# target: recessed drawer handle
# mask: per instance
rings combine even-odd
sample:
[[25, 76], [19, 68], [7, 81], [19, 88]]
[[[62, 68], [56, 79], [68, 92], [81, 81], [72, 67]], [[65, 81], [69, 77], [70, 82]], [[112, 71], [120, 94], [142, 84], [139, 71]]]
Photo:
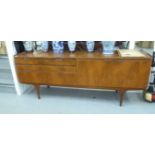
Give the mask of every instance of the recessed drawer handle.
[[52, 59], [55, 61], [63, 61], [65, 59], [61, 59], [57, 58], [58, 59]]
[[114, 60], [117, 62], [124, 62], [124, 60]]
[[124, 62], [124, 60], [103, 60], [106, 62], [110, 62], [108, 63], [113, 62], [111, 63], [116, 62]]

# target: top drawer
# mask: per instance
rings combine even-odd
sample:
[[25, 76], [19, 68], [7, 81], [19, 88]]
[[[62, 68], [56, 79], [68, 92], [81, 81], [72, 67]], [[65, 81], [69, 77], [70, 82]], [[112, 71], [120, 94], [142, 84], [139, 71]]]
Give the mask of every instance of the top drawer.
[[68, 59], [64, 58], [66, 59], [60, 58], [54, 58], [50, 59], [40, 58], [23, 58], [15, 57], [15, 62], [16, 64], [31, 65], [60, 65], [61, 67], [61, 65], [65, 66], [63, 65], [68, 66], [75, 66], [76, 64], [76, 60], [74, 59]]

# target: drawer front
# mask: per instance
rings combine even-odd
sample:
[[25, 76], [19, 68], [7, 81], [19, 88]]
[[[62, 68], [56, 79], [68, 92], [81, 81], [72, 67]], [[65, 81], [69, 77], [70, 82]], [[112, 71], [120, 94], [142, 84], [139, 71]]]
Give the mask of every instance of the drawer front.
[[75, 86], [77, 82], [76, 83], [77, 79], [76, 81], [76, 75], [75, 73], [71, 73], [67, 72], [68, 73], [64, 72], [56, 72], [58, 73], [54, 72], [56, 73], [50, 73], [48, 77], [47, 75], [47, 82], [52, 85], [68, 86]]
[[21, 83], [36, 84], [51, 85], [55, 85], [68, 86], [72, 86], [76, 85], [76, 73], [74, 72], [63, 72], [55, 71], [51, 72], [43, 71], [36, 71], [24, 70], [20, 71], [22, 70], [17, 70], [17, 72], [18, 78]]
[[17, 73], [18, 79], [21, 83], [34, 84], [41, 84], [39, 83], [46, 84], [47, 82], [47, 76], [49, 75], [42, 72], [38, 72], [26, 71], [19, 71], [18, 69]]
[[48, 73], [53, 72], [65, 72], [72, 73], [76, 73], [76, 67], [74, 66], [54, 66], [40, 65], [16, 65], [16, 70], [21, 71], [32, 71], [30, 72], [39, 71], [43, 71]]
[[53, 58], [49, 59], [35, 58], [15, 58], [16, 68], [19, 81], [23, 83], [37, 84], [54, 85], [60, 85], [64, 86], [75, 85], [76, 83], [76, 60], [74, 59], [69, 59]]
[[134, 60], [130, 59], [132, 60], [79, 60], [78, 63], [78, 78], [79, 76], [78, 84], [82, 86], [97, 87], [102, 87], [113, 88], [117, 87], [124, 88], [133, 88], [137, 89], [146, 88], [148, 80], [148, 78], [150, 70], [151, 61], [147, 60]]
[[48, 58], [50, 59], [36, 58], [23, 58], [19, 57], [21, 58], [16, 57], [15, 59], [15, 63], [17, 64], [30, 65], [56, 65], [65, 66], [63, 65], [69, 66], [67, 65], [71, 66], [75, 66], [76, 64], [76, 60], [74, 59], [68, 59], [64, 58], [66, 59], [58, 58], [50, 58], [52, 59]]

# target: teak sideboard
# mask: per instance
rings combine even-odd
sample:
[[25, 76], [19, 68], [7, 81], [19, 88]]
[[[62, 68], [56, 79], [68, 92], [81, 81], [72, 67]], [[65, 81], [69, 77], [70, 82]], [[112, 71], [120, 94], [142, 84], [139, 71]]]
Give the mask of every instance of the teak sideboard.
[[74, 53], [65, 52], [62, 54], [55, 54], [51, 52], [44, 53], [40, 53], [36, 55], [30, 52], [23, 52], [15, 56], [15, 60], [16, 70], [18, 78], [21, 83], [30, 84], [35, 86], [38, 98], [40, 98], [40, 85], [55, 86], [64, 86], [71, 87], [103, 89], [107, 89], [116, 90], [120, 92], [120, 106], [122, 105], [124, 93], [128, 90], [145, 90], [147, 86], [150, 72], [150, 68], [152, 60], [151, 56], [145, 53], [145, 57], [123, 57], [119, 56], [118, 52], [112, 55], [105, 55], [100, 52], [94, 51], [96, 52], [90, 53], [83, 51], [77, 51]]

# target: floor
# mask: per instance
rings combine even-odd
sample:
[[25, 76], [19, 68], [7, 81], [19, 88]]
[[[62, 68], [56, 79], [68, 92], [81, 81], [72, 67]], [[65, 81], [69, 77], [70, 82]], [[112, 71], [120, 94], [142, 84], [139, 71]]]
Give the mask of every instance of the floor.
[[103, 91], [85, 90], [73, 89], [55, 88], [51, 88], [41, 87], [41, 98], [39, 101], [37, 98], [34, 90], [31, 90], [20, 96], [16, 95], [14, 88], [6, 89], [0, 88], [0, 113], [7, 114], [151, 114], [155, 113], [155, 103], [148, 103], [143, 100], [141, 92], [127, 92], [124, 100], [124, 104], [121, 108], [119, 105], [119, 94], [113, 91]]

